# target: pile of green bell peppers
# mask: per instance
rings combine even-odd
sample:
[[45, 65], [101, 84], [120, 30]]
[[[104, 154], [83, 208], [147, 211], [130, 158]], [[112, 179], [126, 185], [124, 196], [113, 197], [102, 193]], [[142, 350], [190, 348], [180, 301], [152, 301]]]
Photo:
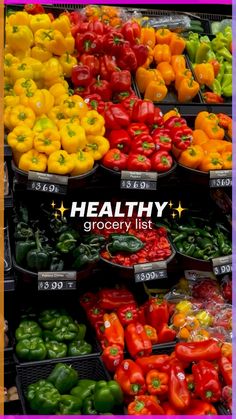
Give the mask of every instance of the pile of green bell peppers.
[[49, 359], [78, 356], [90, 354], [92, 351], [92, 346], [84, 340], [86, 332], [86, 325], [77, 322], [63, 310], [50, 309], [42, 311], [39, 315], [38, 321], [23, 319], [16, 330], [15, 335], [17, 342], [15, 350], [19, 359], [25, 361], [39, 361], [45, 359]]
[[40, 414], [78, 415], [82, 414], [87, 415], [112, 414], [111, 412], [123, 405], [123, 394], [119, 384], [115, 381], [96, 381], [88, 379], [79, 379], [77, 371], [72, 366], [62, 363], [58, 363], [47, 378], [29, 385], [26, 394], [27, 399], [31, 410]]

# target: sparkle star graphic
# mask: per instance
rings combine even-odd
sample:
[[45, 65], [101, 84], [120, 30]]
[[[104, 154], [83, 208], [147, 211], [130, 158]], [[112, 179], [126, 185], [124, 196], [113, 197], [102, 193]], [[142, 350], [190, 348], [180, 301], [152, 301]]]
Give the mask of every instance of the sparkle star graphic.
[[168, 204], [170, 208], [170, 210], [173, 206], [173, 204], [171, 200], [170, 200]]
[[51, 204], [51, 206], [54, 210], [54, 208], [56, 205], [54, 201], [54, 199]]
[[55, 218], [56, 220], [59, 216], [59, 214], [60, 213], [57, 212], [53, 213], [53, 215]]
[[178, 215], [173, 211], [173, 213], [171, 215], [173, 219]]
[[64, 205], [63, 201], [61, 201], [61, 205], [60, 208], [56, 208], [56, 210], [58, 210], [61, 214], [62, 218], [63, 216], [65, 211], [68, 210], [69, 210], [69, 208], [65, 208]]
[[178, 212], [179, 216], [180, 219], [181, 217], [181, 215], [184, 210], [187, 210], [187, 208], [183, 208], [181, 204], [181, 201], [179, 201], [179, 204], [177, 208], [173, 208]]

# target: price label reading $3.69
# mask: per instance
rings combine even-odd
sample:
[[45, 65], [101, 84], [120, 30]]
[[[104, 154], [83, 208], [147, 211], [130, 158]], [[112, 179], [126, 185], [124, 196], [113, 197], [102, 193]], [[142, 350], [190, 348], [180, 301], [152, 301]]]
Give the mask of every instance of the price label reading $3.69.
[[140, 190], [156, 190], [157, 184], [157, 173], [155, 172], [146, 172], [126, 171], [121, 171], [121, 178], [120, 185], [121, 189]]
[[52, 193], [59, 194], [66, 194], [67, 190], [68, 181], [68, 177], [67, 176], [63, 176], [48, 174], [37, 172], [29, 171], [28, 175], [27, 190], [42, 192]]

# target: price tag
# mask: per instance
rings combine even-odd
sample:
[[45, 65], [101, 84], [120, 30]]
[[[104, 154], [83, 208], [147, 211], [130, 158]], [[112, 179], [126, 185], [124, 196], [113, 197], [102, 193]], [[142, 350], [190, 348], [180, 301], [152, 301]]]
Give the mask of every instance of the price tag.
[[217, 188], [232, 187], [232, 170], [216, 170], [214, 171], [210, 171], [209, 186], [212, 188]]
[[37, 172], [29, 171], [28, 175], [27, 190], [59, 194], [67, 194], [68, 178], [67, 176], [62, 176], [56, 175]]
[[140, 282], [144, 282], [152, 280], [163, 279], [168, 277], [167, 272], [167, 265], [165, 261], [160, 261], [156, 262], [148, 263], [134, 265], [134, 271], [135, 281], [136, 283]]
[[227, 255], [229, 256], [220, 257], [212, 259], [213, 269], [214, 274], [216, 275], [220, 275], [227, 274], [232, 272], [232, 255]]
[[121, 180], [120, 185], [121, 189], [140, 190], [156, 190], [157, 178], [157, 173], [155, 172], [146, 172], [126, 171], [121, 171]]
[[39, 272], [38, 275], [38, 290], [41, 291], [46, 291], [71, 290], [75, 290], [76, 288], [76, 272], [74, 271], [60, 271], [58, 272]]
[[185, 270], [184, 273], [184, 277], [189, 280], [194, 281], [195, 281], [202, 278], [216, 279], [213, 273], [213, 272], [204, 271], [194, 270]]

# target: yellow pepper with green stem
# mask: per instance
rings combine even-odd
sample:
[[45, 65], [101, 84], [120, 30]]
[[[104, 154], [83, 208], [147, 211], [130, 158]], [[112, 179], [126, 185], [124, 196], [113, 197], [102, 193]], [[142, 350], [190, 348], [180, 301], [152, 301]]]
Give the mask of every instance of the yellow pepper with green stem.
[[80, 150], [84, 150], [86, 143], [86, 136], [84, 128], [76, 123], [70, 123], [66, 124], [60, 129], [61, 141], [63, 149], [67, 151], [69, 153], [75, 153]]
[[56, 151], [51, 154], [50, 155], [48, 159], [48, 172], [56, 174], [67, 175], [71, 173], [75, 165], [74, 158], [70, 155], [64, 150], [58, 150], [60, 151]]
[[34, 141], [34, 148], [39, 152], [44, 153], [47, 155], [49, 155], [56, 151], [60, 150], [61, 146], [60, 135], [58, 131], [50, 128], [35, 134]]
[[92, 154], [88, 152], [81, 150], [76, 153], [71, 155], [74, 159], [75, 164], [74, 168], [71, 173], [72, 176], [76, 176], [81, 175], [88, 172], [93, 168], [94, 164], [94, 160]]
[[22, 170], [29, 172], [27, 171], [32, 171], [45, 172], [47, 167], [47, 159], [46, 155], [37, 151], [33, 149], [23, 154], [22, 154], [19, 160], [19, 164], [18, 167]]
[[7, 25], [6, 30], [6, 44], [14, 51], [24, 51], [30, 48], [33, 44], [34, 40], [32, 31], [30, 30], [28, 26], [24, 25]]
[[106, 154], [110, 147], [109, 141], [104, 137], [102, 136], [95, 136], [91, 135], [87, 137], [86, 142], [86, 146], [85, 151], [89, 152], [92, 156], [94, 160], [99, 160]]
[[13, 129], [13, 131], [8, 134], [7, 139], [8, 144], [12, 149], [18, 151], [16, 152], [24, 153], [32, 149], [33, 147], [33, 137], [34, 135], [31, 129], [26, 126], [18, 126]]
[[97, 111], [93, 110], [87, 112], [86, 116], [81, 119], [81, 126], [84, 128], [86, 135], [102, 135], [104, 124], [105, 126], [105, 121], [103, 117]]

